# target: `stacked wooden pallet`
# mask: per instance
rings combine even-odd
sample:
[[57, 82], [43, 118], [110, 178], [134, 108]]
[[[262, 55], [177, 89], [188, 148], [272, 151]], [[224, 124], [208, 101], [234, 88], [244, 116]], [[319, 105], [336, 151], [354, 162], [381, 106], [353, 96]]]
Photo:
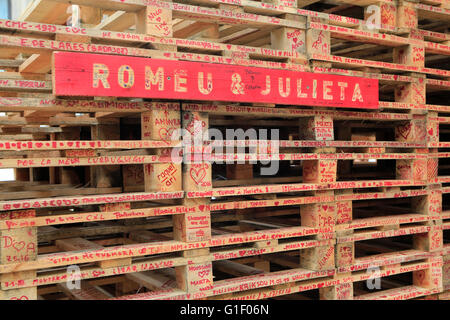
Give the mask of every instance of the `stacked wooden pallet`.
[[[450, 291], [450, 245], [446, 243], [450, 227], [448, 157], [450, 71], [448, 67], [450, 48], [449, 36], [450, 4], [445, 0], [406, 1], [222, 0], [157, 1], [153, 0], [33, 0], [19, 21], [0, 20], [0, 108], [0, 168], [15, 168], [16, 182], [1, 182], [0, 207], [0, 299], [287, 299], [447, 299]], [[279, 129], [275, 139], [207, 141], [192, 153], [203, 155], [200, 162], [176, 163], [169, 155], [180, 152], [180, 141], [171, 139], [177, 128], [205, 136], [209, 128], [224, 133], [229, 129]], [[233, 77], [232, 93], [213, 91], [212, 82], [228, 72], [249, 77], [268, 74], [265, 86], [240, 85], [240, 78]], [[166, 84], [172, 80], [163, 70], [198, 66], [198, 95], [188, 90], [187, 77], [174, 73], [178, 86]], [[280, 166], [275, 176], [260, 175], [261, 164], [249, 160], [270, 160]], [[256, 155], [233, 154], [236, 147], [257, 145]], [[313, 87], [304, 87], [294, 77], [305, 79], [314, 74]], [[156, 62], [168, 69], [136, 70]], [[380, 10], [380, 23], [371, 24], [372, 10]], [[212, 147], [231, 146], [231, 152], [220, 153]], [[145, 81], [146, 89], [136, 90], [137, 81]], [[274, 154], [269, 143], [280, 147]], [[83, 67], [93, 62], [94, 70]], [[248, 93], [259, 91], [261, 98]]]

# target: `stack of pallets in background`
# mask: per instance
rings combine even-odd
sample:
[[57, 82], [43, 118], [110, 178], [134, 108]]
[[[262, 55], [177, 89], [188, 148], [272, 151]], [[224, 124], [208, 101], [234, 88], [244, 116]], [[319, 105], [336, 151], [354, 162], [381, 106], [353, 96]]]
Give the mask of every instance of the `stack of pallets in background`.
[[[238, 0], [95, 0], [33, 0], [18, 21], [0, 19], [0, 111], [0, 168], [15, 168], [15, 182], [0, 182], [0, 299], [367, 299], [447, 299], [450, 291], [450, 210], [449, 138], [450, 40], [450, 3], [443, 0], [394, 1]], [[92, 95], [78, 86], [59, 96], [56, 58], [72, 58], [74, 65], [89, 60], [93, 53], [104, 66], [115, 57], [122, 57], [125, 65], [134, 57], [221, 64], [222, 68], [276, 69], [280, 96], [290, 95], [282, 70], [294, 73], [311, 72], [318, 76], [346, 76], [378, 80], [378, 91], [379, 101], [369, 109], [357, 89], [343, 98], [344, 84], [331, 100], [356, 101], [361, 105], [265, 103], [243, 94], [230, 101], [216, 98], [195, 99], [182, 93], [165, 99], [95, 95], [106, 83], [100, 75]], [[180, 143], [170, 139], [172, 131], [183, 128], [225, 132], [229, 129], [278, 129], [279, 154], [272, 154], [259, 145], [257, 159], [271, 159], [280, 165], [276, 175], [261, 175], [261, 163], [233, 163], [215, 164], [212, 160], [228, 156], [216, 152], [199, 163], [175, 163], [168, 156]], [[148, 86], [154, 90], [165, 80], [154, 73]], [[291, 89], [301, 98], [301, 84], [292, 80]], [[372, 23], [375, 11], [380, 10], [380, 23]], [[79, 287], [72, 288], [73, 274], [81, 281]], [[240, 142], [225, 140], [223, 144], [235, 146]]]

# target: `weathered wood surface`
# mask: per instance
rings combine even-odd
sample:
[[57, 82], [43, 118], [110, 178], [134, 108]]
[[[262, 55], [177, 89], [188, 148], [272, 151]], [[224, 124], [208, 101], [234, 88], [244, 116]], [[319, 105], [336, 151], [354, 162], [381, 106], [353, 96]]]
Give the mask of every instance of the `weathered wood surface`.
[[178, 94], [182, 99], [197, 100], [210, 100], [213, 95], [215, 100], [224, 101], [261, 103], [296, 104], [337, 107], [377, 108], [378, 92], [377, 80], [319, 74], [288, 72], [281, 73], [276, 70], [236, 66], [232, 67], [216, 64], [203, 64], [191, 62], [176, 62], [165, 60], [134, 58], [126, 58], [114, 56], [87, 55], [71, 53], [54, 53], [53, 86], [55, 95], [64, 96], [112, 96], [166, 99]]

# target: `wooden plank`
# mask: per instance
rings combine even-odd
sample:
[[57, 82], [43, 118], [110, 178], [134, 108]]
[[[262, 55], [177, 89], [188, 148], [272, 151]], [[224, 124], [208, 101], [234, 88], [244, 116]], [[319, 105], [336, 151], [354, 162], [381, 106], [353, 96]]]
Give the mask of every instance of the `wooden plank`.
[[[179, 110], [152, 110], [141, 114], [141, 138], [144, 140], [160, 140], [165, 141], [169, 145], [171, 140], [174, 139], [173, 135], [181, 126], [181, 116]], [[182, 189], [182, 168], [181, 163], [177, 163], [174, 159], [163, 164], [149, 164], [144, 166], [143, 171], [145, 191], [176, 191]], [[156, 154], [163, 155], [172, 159], [171, 155], [172, 149], [159, 149]]]
[[250, 232], [239, 234], [234, 234], [215, 236], [209, 241], [194, 242], [190, 243], [175, 240], [163, 242], [144, 244], [138, 244], [110, 247], [99, 250], [82, 250], [74, 252], [68, 252], [45, 255], [39, 255], [36, 261], [10, 264], [6, 265], [0, 265], [0, 273], [9, 273], [13, 271], [25, 271], [73, 264], [73, 262], [82, 263], [94, 262], [110, 260], [120, 258], [137, 257], [152, 254], [182, 251], [211, 247], [221, 246], [229, 244], [244, 243], [259, 241], [266, 241], [276, 236], [279, 239], [300, 237], [319, 233], [319, 228], [297, 227], [291, 227], [274, 230], [269, 230]]
[[[295, 21], [270, 17], [254, 14], [249, 14], [243, 15], [238, 12], [234, 12], [230, 10], [193, 6], [185, 4], [181, 5], [176, 3], [162, 1], [153, 1], [135, 0], [131, 1], [127, 0], [102, 0], [94, 4], [85, 0], [74, 0], [70, 3], [112, 9], [128, 11], [137, 11], [145, 8], [146, 5], [153, 9], [172, 10], [174, 18], [179, 18], [190, 19], [195, 18], [195, 20], [209, 22], [211, 21], [229, 24], [243, 24], [259, 26], [266, 26], [275, 23], [282, 26], [289, 26], [293, 27], [304, 28], [306, 24]], [[68, 2], [63, 0], [54, 0], [58, 2]], [[152, 18], [156, 21], [157, 17]]]
[[110, 101], [104, 100], [100, 101], [88, 100], [73, 100], [69, 101], [55, 98], [55, 97], [32, 98], [8, 97], [0, 97], [0, 111], [23, 111], [27, 110], [46, 111], [77, 112], [102, 112], [111, 111], [109, 112], [138, 113], [154, 109], [159, 110], [175, 110], [179, 109], [179, 103], [140, 102], [116, 101]]
[[[60, 188], [32, 191], [15, 191], [5, 192], [0, 195], [0, 200], [12, 200], [32, 198], [46, 197], [50, 197], [54, 196], [56, 197], [67, 196], [71, 196], [75, 194], [80, 195], [85, 194], [83, 195], [89, 194], [91, 195], [111, 192], [112, 193], [121, 191], [120, 188], [78, 188], [78, 189], [71, 187], [69, 188], [65, 187]], [[26, 205], [28, 209], [29, 207], [29, 202]], [[16, 206], [21, 207], [17, 205], [17, 203]]]
[[[255, 300], [275, 298], [280, 297], [285, 300], [288, 297], [292, 297], [292, 294], [317, 289], [321, 290], [340, 285], [348, 288], [350, 280], [348, 278], [344, 279], [333, 279], [329, 277], [321, 278], [315, 280], [308, 280], [295, 282], [287, 286], [283, 285], [274, 286], [269, 288], [265, 288], [234, 293], [231, 297], [224, 295], [218, 297], [219, 300]], [[344, 299], [348, 299], [349, 290], [343, 290], [344, 295]]]
[[152, 156], [112, 156], [90, 157], [78, 157], [56, 158], [11, 159], [2, 159], [0, 163], [0, 168], [22, 168], [26, 167], [30, 168], [45, 167], [61, 167], [84, 166], [99, 166], [118, 165], [135, 164], [168, 163], [172, 163], [172, 159], [165, 156], [158, 156], [154, 155]]
[[399, 216], [395, 216], [372, 217], [368, 218], [356, 219], [348, 223], [336, 226], [336, 230], [352, 230], [366, 228], [371, 228], [379, 226], [397, 224], [403, 224], [412, 223], [423, 222], [436, 219], [439, 216], [432, 216], [417, 214], [403, 214]]
[[[301, 10], [291, 7], [268, 3], [264, 2], [264, 3], [258, 1], [244, 0], [240, 0], [236, 7], [244, 9], [249, 12], [253, 12], [268, 15], [270, 16], [283, 14], [304, 15], [329, 20], [339, 25], [356, 26], [363, 21], [351, 17], [341, 16], [301, 9]], [[121, 4], [116, 1], [101, 0], [101, 3], [95, 4], [101, 7], [109, 8], [113, 8], [117, 10], [126, 9], [130, 11], [138, 10], [136, 6], [132, 7], [131, 4], [127, 4], [130, 8], [119, 7], [121, 6], [125, 6], [125, 4]], [[189, 1], [192, 3], [212, 6], [223, 5], [229, 5], [229, 0], [203, 0], [197, 1]], [[303, 6], [311, 2], [313, 0], [301, 0], [299, 7]], [[75, 0], [81, 4], [86, 4], [88, 0]], [[143, 1], [133, 1], [133, 3], [138, 3], [143, 4]], [[60, 2], [65, 2], [68, 0], [54, 0]], [[122, 3], [130, 3], [130, 1], [122, 1]], [[229, 10], [230, 10], [230, 7], [225, 7]]]
[[[37, 232], [37, 228], [30, 227], [14, 230], [2, 230], [0, 234], [2, 241], [0, 245], [0, 263], [6, 265], [16, 262], [25, 261], [31, 261], [35, 260], [38, 254]], [[1, 286], [0, 295], [0, 300], [36, 300], [37, 290], [36, 287], [6, 291]], [[25, 210], [21, 211], [13, 211], [7, 212], [0, 217], [1, 220], [8, 219], [15, 220], [19, 220], [22, 218], [33, 217], [37, 216], [35, 210]], [[36, 272], [27, 272], [18, 274], [4, 275], [0, 276], [0, 281], [14, 280], [20, 277], [25, 278], [31, 278], [36, 276]]]
[[[139, 102], [117, 101], [112, 101], [100, 100], [96, 101], [88, 100], [69, 100], [55, 99], [55, 97], [37, 98], [0, 97], [0, 112], [13, 111], [26, 111], [30, 110], [56, 112], [56, 111], [67, 112], [97, 112], [138, 113], [154, 109], [167, 110], [175, 110], [180, 105], [176, 103]], [[371, 113], [352, 111], [334, 111], [303, 109], [285, 108], [274, 108], [254, 106], [245, 106], [210, 104], [196, 104], [192, 103], [183, 105], [183, 110], [190, 111], [198, 111], [211, 113], [219, 115], [236, 115], [248, 117], [253, 116], [263, 117], [298, 118], [312, 116], [331, 116], [337, 120], [346, 120], [355, 119], [384, 121], [399, 120], [407, 120], [412, 119], [412, 115], [396, 113]], [[379, 103], [380, 108], [391, 109], [407, 109], [432, 110], [443, 111], [450, 110], [450, 107], [445, 106], [425, 105], [406, 103], [385, 102], [381, 101]]]
[[259, 274], [264, 273], [264, 270], [263, 270], [249, 266], [244, 264], [238, 263], [228, 260], [223, 260], [214, 263], [214, 268], [222, 272], [232, 275], [236, 277], [243, 276]]
[[[197, 210], [174, 216], [173, 219], [173, 235], [175, 240], [183, 241], [187, 244], [202, 241], [212, 241], [211, 220], [211, 213], [209, 209], [209, 199], [184, 199], [184, 205], [189, 206], [203, 206], [204, 209]], [[187, 292], [199, 292], [210, 289], [213, 284], [213, 270], [211, 261], [206, 261], [205, 263], [189, 265], [175, 268], [177, 283], [179, 288]], [[194, 163], [186, 163], [183, 167], [183, 190], [188, 190], [203, 191], [212, 189], [212, 164], [207, 162], [207, 160], [201, 160]], [[194, 112], [182, 112], [181, 116], [182, 124], [182, 128], [191, 134], [188, 143], [192, 144], [195, 140], [197, 136], [205, 136], [209, 127], [209, 114]], [[183, 253], [183, 256], [209, 256], [209, 247], [204, 249], [194, 250]]]
[[[67, 238], [69, 239], [56, 240], [55, 243], [56, 246], [64, 251], [74, 251], [91, 249], [94, 250], [99, 249], [103, 249], [104, 247], [94, 242], [81, 238]], [[123, 266], [130, 265], [132, 261], [130, 257], [127, 258], [110, 260], [106, 261], [101, 261], [97, 264], [102, 268], [106, 268], [118, 266]]]
[[126, 30], [135, 25], [136, 21], [136, 15], [132, 13], [128, 13], [124, 11], [115, 12], [95, 27], [98, 29], [112, 31], [122, 31]]
[[[28, 182], [1, 183], [0, 208], [2, 216], [15, 209], [39, 209], [39, 216], [0, 220], [0, 232], [15, 234], [29, 228], [39, 228], [38, 241], [43, 243], [36, 260], [0, 265], [0, 294], [6, 298], [22, 298], [13, 291], [24, 290], [24, 296], [34, 298], [36, 286], [47, 286], [38, 296], [57, 293], [57, 284], [66, 282], [65, 265], [81, 265], [84, 286], [77, 297], [103, 295], [99, 286], [116, 286], [115, 297], [127, 299], [263, 299], [316, 289], [321, 299], [387, 299], [410, 299], [447, 290], [442, 257], [450, 252], [449, 245], [443, 245], [443, 230], [450, 229], [449, 214], [442, 211], [441, 193], [449, 193], [446, 159], [450, 153], [437, 148], [450, 148], [447, 138], [450, 108], [442, 98], [450, 88], [448, 70], [438, 69], [450, 53], [444, 22], [448, 20], [448, 6], [441, 0], [396, 3], [390, 0], [374, 3], [382, 6], [383, 25], [377, 30], [367, 30], [365, 20], [330, 14], [361, 15], [363, 10], [331, 1], [323, 12], [299, 9], [311, 0], [240, 0], [232, 4], [227, 0], [154, 1], [150, 0], [55, 0], [52, 4], [87, 5], [81, 28], [24, 21], [0, 20], [0, 58], [8, 59], [0, 84], [0, 125], [0, 168], [16, 167], [17, 179], [49, 180], [38, 185]], [[238, 70], [233, 66], [257, 67], [262, 76], [255, 87], [246, 82], [243, 90], [263, 93], [268, 83], [263, 72], [271, 69], [270, 92], [276, 95], [272, 104], [239, 99], [245, 94], [233, 94], [238, 102], [249, 102], [253, 105], [206, 103], [184, 103], [145, 102], [140, 99], [59, 99], [47, 92], [55, 84], [39, 60], [55, 51], [99, 53], [102, 60], [112, 55], [166, 60], [182, 65], [187, 61]], [[179, 185], [171, 192], [147, 192], [167, 190], [156, 179], [174, 172], [172, 163], [146, 163], [169, 152], [179, 142], [169, 141], [170, 131], [177, 128], [192, 129], [194, 119], [208, 127], [282, 128], [282, 141], [208, 141], [194, 150], [205, 155], [202, 163], [178, 165]], [[305, 93], [295, 76], [283, 75], [287, 71], [299, 74], [310, 71], [327, 79], [333, 76], [376, 80], [379, 84], [374, 106], [378, 111], [312, 108], [301, 101], [285, 102], [283, 108], [273, 108], [287, 91], [290, 78], [291, 98]], [[212, 182], [213, 175], [221, 180], [225, 167], [211, 167], [213, 160], [228, 160], [227, 170], [238, 161], [283, 161], [281, 173], [274, 177], [247, 176]], [[136, 179], [125, 188], [106, 171], [98, 176], [115, 188], [79, 188], [78, 183], [98, 184], [92, 172], [119, 163], [125, 165], [124, 176], [132, 163]], [[386, 286], [408, 285], [378, 294], [364, 296], [354, 282], [368, 280], [367, 268], [380, 265]], [[215, 70], [203, 69], [203, 84], [195, 73], [192, 87], [208, 101], [229, 101], [230, 97], [218, 98], [208, 91], [208, 73], [213, 74], [213, 88], [216, 84]], [[84, 247], [66, 247], [70, 252], [59, 252], [53, 241], [74, 238], [97, 240]], [[211, 152], [212, 147], [257, 146], [257, 154]], [[273, 274], [268, 266], [271, 254], [290, 258], [278, 265], [293, 269]], [[377, 165], [342, 171], [341, 164], [352, 164], [354, 160], [377, 160]], [[109, 81], [130, 84], [131, 70], [119, 74], [111, 67]], [[149, 93], [158, 93], [161, 82], [156, 68], [148, 80]], [[234, 276], [226, 281], [213, 281], [212, 266]], [[44, 1], [35, 1], [37, 7], [28, 14], [45, 17]], [[58, 173], [70, 167], [80, 170], [78, 180]], [[166, 97], [173, 100], [175, 73], [163, 85], [172, 93]], [[239, 261], [267, 271], [257, 277], [247, 277], [255, 268], [235, 263]], [[138, 290], [142, 283], [153, 292], [122, 297]], [[387, 276], [408, 277], [413, 273], [410, 283], [398, 283]], [[328, 92], [318, 81], [317, 96], [323, 98]], [[393, 237], [412, 238], [413, 246], [398, 242]], [[226, 88], [230, 92], [232, 73], [226, 75]], [[268, 146], [283, 148], [277, 153], [267, 153]], [[329, 94], [339, 100], [341, 86]], [[100, 13], [113, 14], [101, 24]], [[116, 265], [117, 258], [127, 260], [127, 266]], [[136, 24], [137, 33], [123, 32]], [[129, 189], [146, 193], [120, 193]], [[355, 243], [361, 250], [355, 260]], [[91, 127], [91, 141], [84, 126]], [[129, 234], [129, 238], [118, 238], [117, 234]], [[145, 79], [145, 72], [132, 68]], [[118, 64], [132, 67], [127, 61]]]
[[[391, 120], [400, 119], [406, 120], [410, 117], [408, 115], [372, 113], [352, 111], [340, 111], [336, 112], [325, 110], [311, 110], [288, 108], [275, 108], [259, 106], [248, 106], [211, 104], [186, 103], [182, 105], [182, 109], [186, 111], [195, 111], [204, 112], [221, 115], [258, 116], [258, 118], [263, 117], [299, 118], [315, 116], [330, 116], [337, 120], [351, 119], [356, 117], [360, 119], [368, 120], [370, 119], [382, 121], [382, 118]], [[384, 107], [387, 103], [379, 103], [380, 107]], [[407, 104], [406, 108], [412, 107], [413, 104]]]
[[25, 140], [29, 140], [33, 139], [33, 135], [25, 134], [17, 134], [13, 135], [0, 135], [0, 141], [8, 141], [10, 142], [16, 140], [16, 141]]
[[52, 58], [50, 54], [34, 54], [28, 58], [19, 68], [19, 72], [24, 73], [47, 73], [51, 71], [51, 60]]
[[13, 67], [15, 68], [20, 66], [24, 61], [25, 60], [13, 59], [0, 59], [0, 66], [3, 67]]
[[440, 291], [437, 289], [426, 289], [416, 286], [408, 286], [406, 287], [385, 290], [378, 292], [366, 294], [359, 296], [357, 296], [353, 299], [358, 300], [405, 300], [432, 294]]
[[[122, 202], [148, 201], [166, 199], [175, 199], [183, 197], [183, 192], [179, 191], [175, 192], [162, 192], [111, 194], [101, 194], [107, 190], [117, 190], [117, 188], [88, 188], [82, 189], [78, 188], [78, 189], [61, 190], [60, 192], [55, 191], [39, 192], [27, 192], [18, 199], [23, 199], [30, 195], [37, 198], [41, 194], [50, 194], [47, 196], [53, 196], [56, 198], [48, 198], [21, 200], [9, 200], [0, 202], [0, 211], [26, 208], [36, 208], [55, 207], [79, 205], [98, 204]], [[91, 196], [74, 196], [71, 194], [96, 194]], [[69, 196], [58, 197], [58, 193], [69, 194]], [[9, 196], [8, 193], [5, 197], [1, 197], [3, 200]]]
[[[305, 248], [322, 244], [330, 244], [331, 240], [319, 241], [314, 241], [308, 240], [306, 241], [296, 241], [274, 247], [261, 248], [259, 249], [253, 248], [245, 249], [223, 250], [206, 257], [193, 257], [185, 258], [181, 257], [169, 258], [153, 258], [144, 260], [125, 267], [118, 267], [103, 269], [96, 267], [91, 267], [83, 268], [80, 277], [81, 280], [92, 279], [114, 275], [129, 275], [136, 272], [142, 272], [156, 270], [164, 270], [169, 267], [186, 265], [188, 263], [200, 263], [211, 260], [220, 261], [230, 258], [247, 257], [268, 253], [280, 252], [288, 250], [295, 250], [301, 248]], [[67, 281], [66, 276], [66, 272], [53, 272], [41, 275], [32, 279], [17, 279], [13, 281], [5, 281], [0, 285], [7, 290], [18, 288], [24, 288], [38, 284], [49, 284], [62, 283]]]
[[166, 272], [169, 271], [174, 271], [171, 269], [167, 269], [165, 270], [161, 270], [161, 272], [157, 273], [153, 271], [136, 273], [127, 274], [126, 278], [139, 284], [150, 290], [154, 290], [154, 291], [162, 289], [171, 288], [176, 288], [175, 272]]
[[[19, 222], [11, 220], [0, 221], [0, 229], [14, 229], [26, 226], [48, 226], [52, 225], [112, 220], [123, 219], [180, 214], [189, 211], [200, 211], [205, 210], [205, 204], [199, 204], [196, 206], [172, 206], [103, 212], [104, 213], [91, 212], [61, 215], [46, 216], [33, 218], [24, 218]], [[334, 196], [293, 197], [271, 200], [252, 200], [214, 203], [209, 205], [210, 211], [218, 211], [251, 208], [258, 208], [282, 206], [292, 206], [324, 202], [360, 200], [415, 197], [427, 194], [427, 191], [411, 191], [377, 193], [355, 194], [340, 195]], [[436, 216], [428, 216], [416, 214], [406, 214], [400, 217], [391, 216], [374, 218], [358, 219], [353, 222], [337, 225], [336, 230], [341, 231], [365, 228], [371, 228], [388, 224], [399, 224], [423, 222], [433, 220]], [[141, 242], [149, 242], [145, 235], [135, 238]], [[36, 202], [41, 201], [43, 206], [49, 202], [43, 199], [37, 199]], [[73, 205], [82, 205], [83, 203], [74, 201]], [[66, 198], [67, 205], [70, 205], [70, 198]], [[59, 199], [54, 199], [53, 205], [57, 204]], [[121, 201], [118, 199], [112, 199], [112, 201]], [[58, 205], [61, 206], [63, 202], [61, 200]], [[160, 236], [159, 240], [165, 240]], [[90, 202], [86, 200], [86, 205]], [[133, 235], [129, 236], [134, 239]]]
[[68, 3], [58, 3], [53, 1], [45, 0], [34, 0], [36, 1], [31, 1], [27, 7], [18, 20], [23, 21], [42, 22], [58, 24], [65, 24], [70, 15], [67, 12], [69, 5]]
[[[132, 12], [140, 10], [145, 3], [140, 0], [133, 1], [127, 0], [121, 1], [123, 0], [101, 0], [94, 2], [87, 0], [77, 0], [75, 1], [70, 1], [71, 4], [75, 4], [90, 7], [98, 8], [102, 8], [108, 10], [119, 10], [128, 11]], [[52, 1], [62, 3], [68, 3], [68, 0], [50, 0]]]
[[367, 269], [371, 267], [383, 266], [387, 266], [402, 263], [420, 260], [426, 259], [431, 257], [435, 254], [431, 253], [413, 249], [412, 250], [408, 250], [391, 253], [392, 252], [373, 255], [366, 257], [360, 258], [356, 258], [355, 262], [352, 266], [342, 267], [338, 267], [338, 272], [342, 272], [363, 270]]
[[[0, 58], [11, 58], [15, 57], [20, 53], [34, 54], [37, 53], [45, 53], [50, 50], [69, 51], [75, 51], [91, 53], [97, 53], [101, 52], [111, 54], [117, 54], [129, 56], [135, 56], [161, 58], [169, 58], [185, 60], [211, 62], [215, 62], [225, 64], [257, 66], [263, 66], [282, 69], [286, 67], [289, 69], [302, 71], [308, 69], [304, 65], [292, 64], [286, 64], [274, 61], [266, 61], [247, 59], [246, 60], [238, 59], [238, 60], [220, 56], [208, 54], [202, 54], [179, 52], [156, 50], [133, 47], [126, 47], [114, 45], [96, 44], [89, 44], [65, 41], [41, 40], [37, 40], [33, 38], [25, 38], [9, 36], [0, 36], [2, 50], [0, 53]], [[270, 52], [270, 56], [274, 55], [273, 50], [264, 50], [264, 52]], [[221, 50], [220, 46], [217, 50]], [[256, 49], [260, 51], [263, 49]]]
[[324, 24], [312, 22], [310, 26], [313, 29], [330, 31], [333, 38], [344, 39], [352, 41], [358, 41], [366, 43], [372, 43], [385, 46], [395, 47], [413, 44], [419, 46], [424, 46], [426, 51], [426, 52], [439, 54], [450, 55], [450, 47], [445, 44], [440, 44], [429, 42], [387, 34], [383, 34], [371, 31], [366, 31], [351, 29], [349, 28], [332, 26]]
[[269, 287], [274, 284], [281, 284], [293, 282], [296, 279], [313, 279], [332, 275], [335, 271], [314, 271], [299, 268], [265, 274], [261, 274], [241, 277], [227, 280], [217, 281], [214, 285], [211, 290], [201, 292], [180, 294], [177, 290], [162, 290], [157, 292], [153, 292], [121, 297], [117, 299], [124, 300], [145, 300], [168, 299], [197, 299], [222, 294], [227, 294], [240, 291], [245, 288], [250, 289]]
[[450, 71], [439, 69], [428, 68], [408, 65], [396, 63], [392, 63], [381, 61], [376, 61], [344, 57], [340, 56], [329, 55], [319, 54], [314, 54], [310, 57], [315, 60], [330, 62], [338, 66], [341, 66], [349, 68], [364, 67], [371, 67], [392, 70], [403, 71], [432, 74], [438, 76], [447, 77], [450, 75]]
[[57, 285], [64, 293], [70, 297], [75, 300], [107, 300], [114, 297], [106, 291], [97, 286], [93, 286], [87, 283], [83, 282], [82, 281], [80, 289], [70, 289], [66, 283], [61, 283]]
[[[192, 49], [196, 49], [209, 52], [237, 52], [249, 55], [256, 58], [265, 57], [278, 60], [290, 57], [295, 57], [302, 65], [306, 65], [306, 57], [286, 50], [279, 50], [221, 43], [208, 41], [183, 39], [166, 37], [159, 37], [138, 33], [104, 31], [97, 29], [73, 28], [57, 25], [34, 23], [29, 22], [23, 23], [19, 23], [12, 20], [6, 20], [0, 19], [0, 27], [15, 33], [24, 33], [24, 35], [30, 32], [47, 35], [74, 36], [84, 36], [102, 40], [112, 40], [122, 43], [130, 43], [134, 46], [137, 43], [159, 45], [175, 45], [181, 48]], [[47, 48], [60, 50], [72, 48], [88, 52], [103, 52], [108, 53], [107, 48], [111, 48], [110, 53], [115, 53], [117, 47], [111, 46], [104, 46], [100, 47], [69, 43], [64, 45], [59, 42], [50, 42]], [[161, 52], [149, 50], [138, 50], [135, 46], [134, 48], [126, 48], [135, 55], [148, 56], [159, 55]], [[281, 69], [286, 66], [270, 61], [264, 62], [260, 61], [255, 65], [267, 64], [267, 66], [274, 66], [279, 65]], [[208, 61], [213, 61], [221, 57], [208, 55]], [[41, 47], [45, 42], [35, 43], [34, 47]], [[184, 57], [197, 57], [194, 61], [198, 61], [199, 55], [190, 55]], [[221, 59], [222, 63], [228, 63], [231, 59]], [[293, 70], [298, 70], [302, 67], [297, 65]], [[241, 62], [247, 64], [252, 62], [247, 60]], [[29, 42], [26, 40], [21, 40], [23, 44]]]
[[0, 90], [2, 91], [6, 90], [11, 91], [19, 91], [32, 90], [38, 92], [51, 92], [52, 88], [51, 83], [44, 81], [34, 80], [4, 79], [0, 79]]
[[[178, 141], [170, 141], [136, 140], [133, 141], [129, 140], [101, 140], [79, 141], [81, 140], [73, 141], [30, 141], [19, 143], [15, 141], [10, 141], [4, 140], [0, 146], [0, 150], [4, 151], [8, 151], [55, 150], [89, 150], [104, 149], [108, 150], [123, 149], [148, 149], [172, 147], [178, 144]], [[25, 132], [35, 132], [34, 128], [24, 128]], [[39, 129], [45, 129], [44, 127]]]
[[45, 125], [49, 124], [55, 126], [53, 125], [74, 126], [76, 127], [81, 126], [86, 126], [99, 125], [99, 120], [85, 116], [79, 117], [61, 117], [57, 116], [53, 117], [45, 117], [45, 114], [43, 118], [33, 117], [28, 118], [18, 117], [0, 117], [0, 125], [9, 126], [39, 125]]
[[339, 238], [338, 243], [344, 243], [351, 242], [368, 240], [382, 238], [386, 238], [400, 236], [407, 235], [411, 234], [412, 235], [425, 233], [430, 231], [431, 229], [430, 227], [423, 226], [419, 227], [402, 227], [398, 230], [382, 231], [377, 231], [359, 232], [356, 234], [350, 236], [344, 237]]
[[278, 193], [289, 192], [312, 191], [318, 190], [335, 189], [366, 188], [381, 187], [385, 186], [389, 187], [423, 185], [424, 183], [407, 180], [383, 180], [379, 181], [375, 180], [373, 181], [355, 181], [331, 182], [327, 184], [306, 184], [267, 185], [239, 187], [219, 188], [212, 189], [214, 190], [210, 192], [188, 192], [186, 197], [203, 197], [211, 195], [215, 197], [228, 196], [234, 196], [248, 194]]
[[446, 8], [441, 8], [433, 6], [422, 4], [416, 4], [415, 7], [418, 11], [418, 14], [420, 18], [434, 19], [440, 21], [450, 21], [450, 9]]

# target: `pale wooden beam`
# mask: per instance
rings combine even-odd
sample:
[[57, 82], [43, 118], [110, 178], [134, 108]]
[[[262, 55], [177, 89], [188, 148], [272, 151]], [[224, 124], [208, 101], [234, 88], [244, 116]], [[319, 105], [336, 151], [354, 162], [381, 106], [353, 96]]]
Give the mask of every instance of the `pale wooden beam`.
[[49, 54], [34, 54], [32, 55], [20, 65], [19, 70], [20, 73], [47, 73], [51, 71], [51, 62], [52, 56], [49, 52]]

